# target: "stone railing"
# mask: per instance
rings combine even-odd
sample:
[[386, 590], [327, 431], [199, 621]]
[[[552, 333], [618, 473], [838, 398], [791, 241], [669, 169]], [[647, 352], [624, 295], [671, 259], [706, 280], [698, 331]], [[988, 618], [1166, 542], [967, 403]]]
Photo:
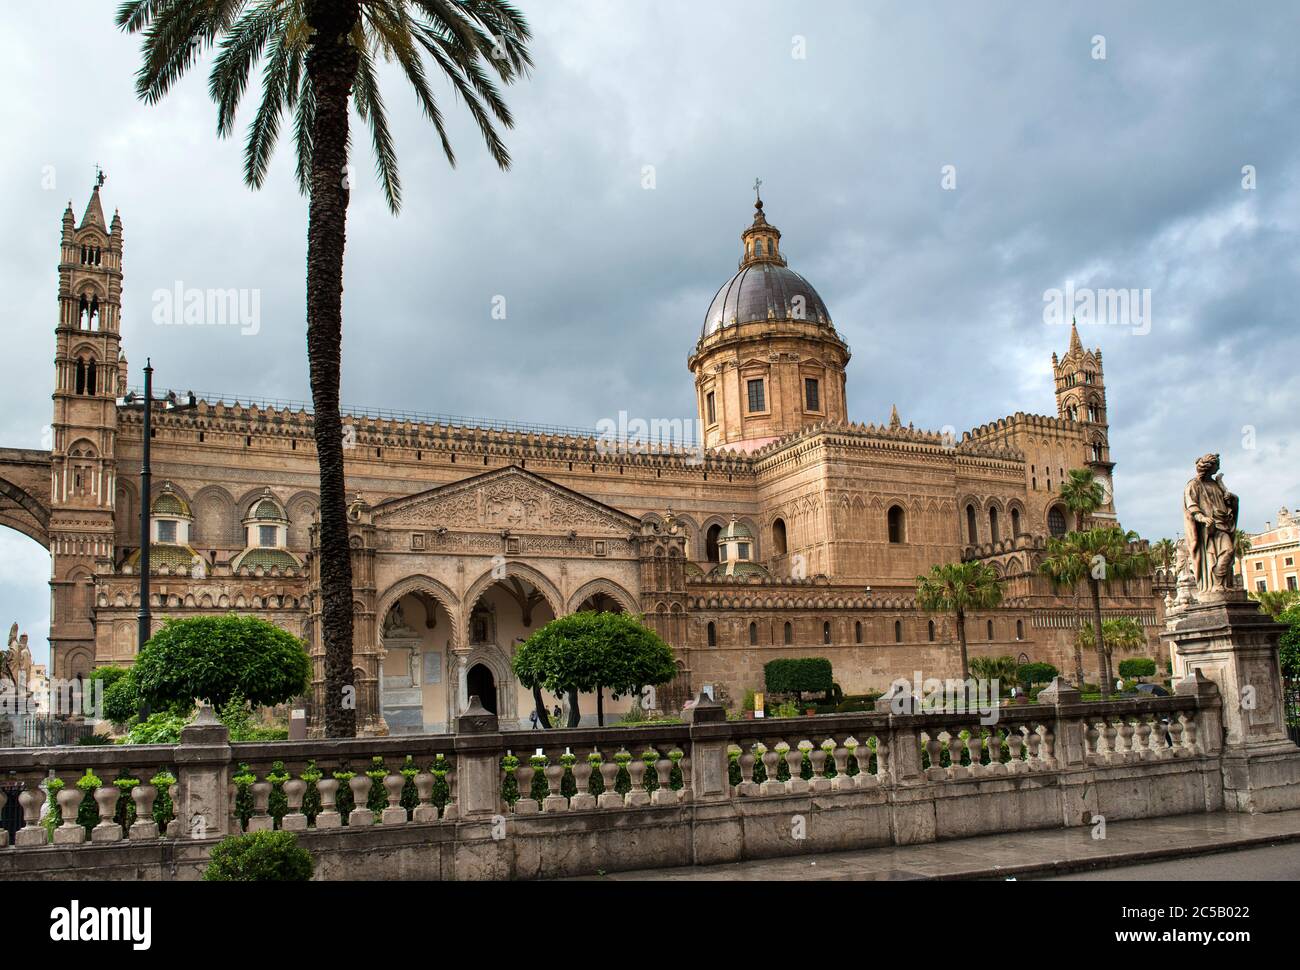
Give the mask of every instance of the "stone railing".
[[1221, 700], [1215, 685], [1194, 671], [1171, 697], [1087, 703], [1061, 679], [1041, 694], [1042, 703], [1001, 707], [987, 725], [976, 711], [916, 711], [912, 697], [891, 694], [879, 700], [877, 712], [729, 722], [723, 709], [702, 696], [680, 723], [505, 733], [475, 699], [452, 735], [234, 744], [206, 707], [178, 745], [21, 749], [0, 752], [0, 773], [20, 784], [24, 825], [0, 855], [0, 878], [197, 878], [216, 839], [238, 831], [294, 830], [317, 858], [319, 877], [479, 879], [563, 875], [929, 841], [962, 835], [1087, 824], [1097, 815], [1118, 819], [1223, 809]]

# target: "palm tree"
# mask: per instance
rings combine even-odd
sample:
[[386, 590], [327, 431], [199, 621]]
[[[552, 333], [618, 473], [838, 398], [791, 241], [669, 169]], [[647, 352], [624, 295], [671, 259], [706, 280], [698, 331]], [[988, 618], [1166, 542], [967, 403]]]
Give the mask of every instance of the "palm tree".
[[1077, 531], [1083, 532], [1087, 518], [1105, 503], [1105, 495], [1102, 486], [1095, 478], [1091, 469], [1070, 469], [1065, 480], [1060, 487], [1060, 498], [1067, 508], [1075, 514]]
[[493, 159], [504, 170], [511, 160], [495, 126], [512, 127], [512, 118], [491, 75], [508, 84], [527, 73], [532, 61], [525, 43], [531, 35], [523, 17], [504, 0], [128, 0], [118, 7], [116, 25], [129, 33], [143, 33], [142, 64], [137, 75], [137, 95], [148, 103], [157, 103], [205, 51], [216, 48], [208, 89], [217, 105], [217, 135], [232, 135], [239, 105], [255, 64], [264, 60], [262, 99], [246, 135], [244, 178], [251, 188], [262, 186], [283, 117], [293, 115], [299, 189], [309, 197], [306, 312], [308, 353], [320, 482], [320, 576], [326, 736], [339, 737], [355, 735], [355, 710], [346, 701], [352, 676], [352, 579], [346, 515], [344, 449], [339, 401], [342, 331], [341, 301], [349, 183], [349, 104], [368, 126], [379, 177], [390, 211], [397, 213], [402, 199], [396, 159], [376, 71], [380, 59], [398, 64], [437, 135], [449, 164], [456, 164], [440, 105], [429, 87], [425, 55], [450, 83], [473, 117]]
[[1244, 558], [1251, 552], [1253, 545], [1250, 535], [1243, 530], [1237, 529], [1234, 535], [1234, 559], [1245, 584]]
[[[1111, 674], [1102, 632], [1101, 593], [1103, 585], [1117, 579], [1126, 579], [1146, 573], [1150, 568], [1150, 553], [1138, 545], [1139, 539], [1137, 533], [1117, 527], [1105, 527], [1048, 539], [1046, 554], [1038, 570], [1058, 587], [1087, 583], [1092, 599], [1094, 645], [1098, 655], [1101, 693], [1103, 698], [1109, 697]], [[1081, 652], [1076, 649], [1076, 666], [1081, 667]], [[1081, 668], [1078, 675], [1082, 684]]]
[[999, 578], [991, 566], [975, 561], [935, 564], [928, 575], [917, 577], [917, 606], [928, 613], [954, 613], [960, 648], [962, 679], [969, 679], [969, 662], [965, 623], [966, 612], [993, 609], [1002, 601], [1002, 589]]
[[[1128, 653], [1140, 650], [1148, 643], [1139, 621], [1131, 617], [1119, 617], [1102, 620], [1102, 640], [1107, 658], [1111, 660], [1116, 652]], [[1092, 623], [1086, 621], [1080, 629], [1078, 636], [1082, 642], [1096, 641]]]
[[1151, 545], [1151, 553], [1154, 565], [1162, 569], [1167, 569], [1175, 562], [1177, 554], [1176, 544], [1172, 539], [1163, 538]]
[[1300, 602], [1300, 592], [1289, 590], [1266, 591], [1260, 590], [1248, 593], [1250, 597], [1259, 603], [1259, 612], [1268, 615], [1276, 621], [1280, 620], [1281, 614], [1292, 606]]

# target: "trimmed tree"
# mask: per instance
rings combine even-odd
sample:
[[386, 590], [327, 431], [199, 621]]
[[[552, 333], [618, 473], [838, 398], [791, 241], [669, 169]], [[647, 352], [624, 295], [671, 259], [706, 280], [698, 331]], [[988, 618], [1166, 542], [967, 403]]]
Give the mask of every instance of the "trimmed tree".
[[236, 695], [255, 705], [276, 705], [306, 692], [310, 683], [311, 663], [300, 639], [262, 619], [232, 615], [166, 621], [139, 653], [131, 677], [142, 699], [156, 706], [190, 702], [196, 699], [206, 699], [216, 707], [225, 706]]
[[1000, 581], [992, 567], [978, 561], [936, 564], [929, 574], [917, 577], [917, 607], [928, 613], [955, 613], [960, 652], [962, 679], [968, 679], [970, 675], [965, 620], [967, 612], [991, 609], [1001, 603], [1002, 591]]
[[821, 693], [829, 696], [833, 685], [832, 664], [827, 658], [811, 657], [807, 658], [780, 658], [764, 663], [765, 688], [770, 695], [792, 694], [801, 706], [804, 693]]
[[604, 725], [603, 697], [606, 689], [617, 695], [631, 694], [639, 698], [643, 687], [666, 683], [676, 675], [676, 668], [671, 650], [658, 635], [631, 615], [603, 612], [579, 612], [553, 620], [534, 633], [521, 645], [512, 662], [514, 672], [524, 686], [533, 690], [540, 718], [545, 723], [544, 705], [540, 701], [540, 688], [558, 695], [569, 694], [571, 701], [571, 723], [576, 724], [580, 717], [577, 694], [581, 692], [595, 692], [597, 700], [598, 724]]

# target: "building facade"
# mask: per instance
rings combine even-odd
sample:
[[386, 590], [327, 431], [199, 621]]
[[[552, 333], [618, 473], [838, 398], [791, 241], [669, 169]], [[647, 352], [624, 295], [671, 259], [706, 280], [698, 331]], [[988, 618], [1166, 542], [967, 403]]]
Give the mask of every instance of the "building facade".
[[[903, 424], [897, 410], [882, 424], [850, 421], [845, 370], [851, 354], [816, 289], [791, 268], [760, 201], [744, 232], [738, 270], [718, 291], [687, 361], [697, 393], [704, 448], [546, 432], [520, 425], [470, 426], [360, 412], [345, 417], [355, 599], [354, 663], [361, 726], [377, 731], [441, 730], [475, 693], [504, 718], [525, 724], [534, 699], [514, 681], [509, 662], [519, 643], [547, 620], [583, 608], [641, 613], [674, 649], [680, 674], [655, 699], [668, 710], [706, 686], [725, 703], [762, 684], [762, 664], [781, 655], [825, 655], [846, 694], [882, 690], [898, 675], [953, 676], [960, 671], [953, 620], [915, 609], [915, 578], [936, 563], [968, 558], [989, 562], [1006, 584], [1002, 607], [968, 619], [972, 655], [1023, 655], [1073, 671], [1076, 603], [1035, 573], [1048, 537], [1073, 525], [1058, 490], [1070, 468], [1090, 467], [1105, 485], [1106, 502], [1095, 518], [1116, 522], [1102, 354], [1071, 332], [1064, 356], [1053, 358], [1057, 414], [1012, 414], [953, 437]], [[119, 216], [106, 224], [97, 187], [79, 224], [69, 206], [62, 219], [51, 451], [0, 449], [0, 521], [41, 541], [51, 551], [51, 674], [72, 677], [103, 663], [130, 664], [136, 653], [139, 569], [150, 568], [153, 621], [233, 610], [262, 616], [307, 640], [317, 669], [310, 709], [318, 710], [323, 672], [313, 540], [318, 481], [310, 409], [215, 400], [153, 413], [153, 494], [139, 494], [143, 407], [127, 397], [127, 365], [120, 339], [123, 233]], [[1155, 656], [1163, 609], [1161, 593], [1145, 578], [1107, 587], [1106, 613], [1139, 618]], [[151, 508], [151, 562], [141, 564], [138, 523], [142, 502]]]
[[1238, 562], [1245, 588], [1252, 592], [1295, 591], [1300, 588], [1300, 521], [1300, 513], [1291, 512], [1284, 506], [1279, 510], [1276, 524], [1267, 521], [1262, 532], [1250, 534], [1251, 548]]

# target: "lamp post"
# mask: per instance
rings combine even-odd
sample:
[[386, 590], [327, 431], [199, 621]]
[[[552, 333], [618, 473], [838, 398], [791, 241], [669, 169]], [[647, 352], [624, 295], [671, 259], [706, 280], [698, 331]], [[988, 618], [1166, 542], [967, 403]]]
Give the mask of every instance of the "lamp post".
[[144, 368], [144, 384], [143, 397], [138, 399], [134, 392], [129, 392], [122, 401], [125, 406], [134, 406], [138, 403], [143, 408], [143, 437], [140, 493], [141, 497], [140, 518], [139, 592], [140, 606], [138, 614], [138, 639], [137, 654], [151, 636], [150, 586], [151, 512], [151, 462], [152, 412], [154, 404], [162, 404], [166, 411], [171, 412], [195, 409], [197, 405], [193, 391], [189, 392], [183, 404], [172, 390], [163, 398], [155, 400], [152, 395], [152, 361], [147, 358]]

